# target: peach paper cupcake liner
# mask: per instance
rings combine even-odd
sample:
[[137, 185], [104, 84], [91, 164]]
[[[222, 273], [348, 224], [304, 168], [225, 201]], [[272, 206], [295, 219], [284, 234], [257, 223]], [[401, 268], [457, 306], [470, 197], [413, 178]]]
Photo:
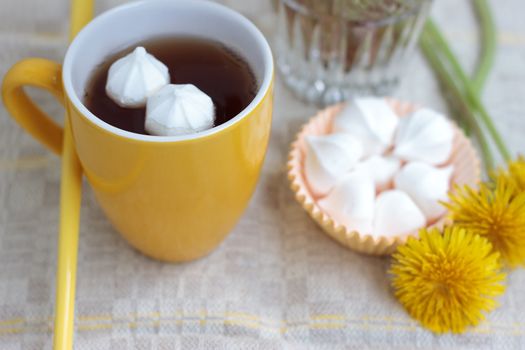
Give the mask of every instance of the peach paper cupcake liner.
[[[346, 247], [362, 253], [373, 255], [387, 255], [393, 253], [398, 245], [405, 243], [409, 236], [417, 236], [417, 231], [400, 236], [374, 236], [370, 234], [349, 230], [343, 225], [337, 222], [321, 209], [311, 192], [304, 175], [303, 167], [306, 150], [305, 135], [322, 135], [331, 133], [332, 122], [335, 116], [341, 111], [343, 103], [326, 108], [313, 117], [304, 125], [291, 146], [288, 162], [288, 178], [296, 199], [308, 213], [328, 235]], [[465, 184], [474, 185], [480, 181], [480, 161], [472, 144], [462, 131], [451, 120], [455, 133], [452, 155], [446, 164], [450, 164], [454, 166], [451, 183], [461, 185]], [[415, 105], [392, 99], [387, 99], [397, 115], [401, 118], [417, 109]], [[427, 227], [441, 227], [447, 223], [446, 213], [442, 218]]]

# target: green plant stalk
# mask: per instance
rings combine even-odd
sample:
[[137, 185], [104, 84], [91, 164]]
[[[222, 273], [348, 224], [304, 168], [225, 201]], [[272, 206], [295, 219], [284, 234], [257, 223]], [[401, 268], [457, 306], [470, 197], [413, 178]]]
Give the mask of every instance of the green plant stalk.
[[[496, 29], [490, 7], [487, 0], [473, 0], [473, 4], [481, 31], [481, 55], [471, 81], [474, 90], [479, 97], [485, 84], [489, 74], [494, 64], [494, 60], [496, 51]], [[470, 135], [470, 124], [465, 122], [461, 118], [458, 121], [467, 135]]]
[[482, 89], [493, 66], [495, 57], [497, 40], [496, 35], [496, 29], [492, 14], [487, 0], [474, 0], [474, 7], [481, 27], [482, 47], [482, 52], [480, 60], [472, 81], [474, 91], [476, 92], [479, 97]]
[[432, 20], [428, 20], [425, 26], [425, 31], [428, 36], [432, 37], [435, 45], [440, 48], [441, 52], [449, 63], [463, 86], [465, 96], [469, 102], [478, 112], [478, 116], [485, 125], [489, 133], [493, 139], [501, 155], [504, 159], [506, 161], [510, 160], [510, 154], [494, 124], [491, 118], [485, 109], [479, 98], [472, 87], [469, 79], [466, 75], [449, 46], [447, 42], [437, 27]]
[[452, 74], [447, 69], [445, 65], [435, 53], [435, 44], [427, 33], [423, 33], [421, 37], [420, 45], [425, 56], [441, 81], [442, 87], [446, 88], [451, 93], [448, 97], [450, 101], [454, 104], [455, 108], [461, 111], [463, 116], [467, 117], [466, 121], [472, 129], [479, 144], [484, 164], [488, 172], [492, 170], [494, 165], [494, 160], [487, 141], [476, 120], [474, 113], [468, 103], [463, 99], [463, 95], [461, 89], [457, 84]]
[[[474, 91], [480, 96], [489, 74], [493, 66], [496, 50], [496, 29], [492, 15], [487, 0], [473, 0], [474, 7], [481, 30], [481, 56], [473, 76], [471, 80]], [[467, 123], [462, 123], [461, 125], [467, 135], [470, 135], [470, 125]]]

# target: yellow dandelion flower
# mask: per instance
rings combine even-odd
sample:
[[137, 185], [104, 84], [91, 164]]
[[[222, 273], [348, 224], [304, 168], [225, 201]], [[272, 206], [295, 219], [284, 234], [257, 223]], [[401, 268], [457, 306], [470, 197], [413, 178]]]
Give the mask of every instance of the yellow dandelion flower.
[[509, 177], [511, 181], [515, 184], [519, 192], [525, 192], [525, 157], [521, 156], [515, 161], [510, 161], [508, 164], [508, 172], [504, 172], [502, 173]]
[[484, 313], [492, 310], [496, 305], [495, 297], [503, 293], [504, 289], [502, 282], [506, 276], [500, 272], [499, 254], [493, 251], [490, 243], [482, 237], [456, 226], [445, 227], [443, 234], [437, 229], [422, 229], [419, 234], [419, 239], [410, 238], [406, 244], [397, 248], [390, 272], [393, 276], [392, 284], [397, 298], [411, 316], [424, 326], [437, 333], [449, 332], [461, 333], [469, 326], [477, 325], [485, 317]]
[[444, 204], [449, 210], [449, 215], [454, 224], [487, 238], [492, 244], [495, 250], [499, 252], [506, 263], [510, 266], [514, 266], [525, 263], [525, 193], [517, 193], [513, 181], [506, 176], [500, 174], [495, 177], [494, 183], [481, 183], [478, 190], [466, 186], [462, 188], [456, 187], [454, 193], [450, 194], [450, 202]]

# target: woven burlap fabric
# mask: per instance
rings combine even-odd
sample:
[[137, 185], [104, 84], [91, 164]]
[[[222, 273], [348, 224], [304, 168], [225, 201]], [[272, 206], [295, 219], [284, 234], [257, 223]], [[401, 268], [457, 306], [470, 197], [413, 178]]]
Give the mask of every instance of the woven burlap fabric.
[[[461, 336], [437, 336], [421, 328], [407, 316], [391, 294], [387, 275], [389, 259], [363, 256], [343, 248], [326, 236], [294, 201], [285, 176], [286, 154], [295, 134], [315, 109], [298, 101], [277, 80], [273, 131], [266, 161], [257, 191], [240, 223], [220, 247], [208, 257], [191, 263], [170, 265], [152, 261], [131, 249], [111, 227], [99, 208], [88, 185], [84, 186], [79, 257], [75, 349], [400, 349], [525, 349], [525, 271], [519, 270], [509, 273], [507, 293], [500, 300], [501, 306], [479, 327]], [[59, 200], [60, 161], [25, 134], [8, 116], [4, 107], [0, 107], [0, 350], [51, 348], [57, 225]], [[525, 8], [522, 0], [492, 1], [500, 30], [497, 63], [483, 97], [513, 152], [524, 151], [525, 110], [525, 22], [521, 18]], [[2, 0], [0, 7], [0, 77], [16, 61], [29, 55], [60, 60], [67, 48], [68, 0]], [[477, 56], [475, 24], [467, 1], [441, 0], [436, 2], [434, 12], [464, 64], [471, 68]], [[431, 73], [418, 55], [396, 95], [444, 111], [445, 107]], [[224, 2], [249, 16], [271, 38], [275, 25], [269, 1], [228, 0]], [[60, 120], [64, 111], [45, 94], [33, 93], [46, 110]], [[97, 0], [97, 13], [123, 1]]]

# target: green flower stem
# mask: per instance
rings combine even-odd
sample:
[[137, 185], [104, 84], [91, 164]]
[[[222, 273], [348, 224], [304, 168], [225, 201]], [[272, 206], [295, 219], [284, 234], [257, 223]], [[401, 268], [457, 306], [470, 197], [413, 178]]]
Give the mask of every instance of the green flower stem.
[[[474, 91], [480, 96], [489, 74], [493, 66], [496, 50], [496, 29], [492, 15], [487, 0], [474, 0], [473, 2], [481, 32], [481, 56], [473, 76], [471, 80]], [[467, 135], [470, 135], [470, 128], [468, 123], [462, 123], [462, 127]]]
[[478, 112], [478, 116], [485, 125], [489, 133], [493, 139], [501, 155], [506, 161], [510, 160], [510, 154], [495, 126], [491, 118], [480, 101], [478, 96], [472, 87], [469, 79], [466, 75], [449, 46], [447, 42], [437, 27], [432, 20], [428, 20], [425, 26], [425, 31], [427, 35], [433, 38], [434, 45], [440, 48], [443, 56], [450, 63], [455, 75], [457, 75], [463, 87], [467, 100]]
[[497, 40], [496, 37], [496, 30], [492, 14], [487, 0], [474, 0], [474, 5], [481, 28], [482, 44], [482, 55], [473, 79], [473, 88], [477, 95], [479, 96], [487, 79], [489, 73], [493, 66], [495, 57]]
[[465, 121], [473, 131], [482, 151], [481, 152], [484, 164], [488, 172], [492, 170], [494, 165], [494, 162], [490, 148], [483, 132], [476, 121], [476, 118], [469, 104], [463, 99], [463, 95], [461, 89], [456, 82], [453, 75], [447, 69], [445, 65], [435, 53], [436, 44], [431, 40], [434, 40], [425, 31], [421, 38], [420, 44], [424, 54], [437, 75], [441, 80], [442, 87], [450, 93], [447, 97], [454, 107], [454, 108], [460, 112], [462, 117], [466, 117]]

